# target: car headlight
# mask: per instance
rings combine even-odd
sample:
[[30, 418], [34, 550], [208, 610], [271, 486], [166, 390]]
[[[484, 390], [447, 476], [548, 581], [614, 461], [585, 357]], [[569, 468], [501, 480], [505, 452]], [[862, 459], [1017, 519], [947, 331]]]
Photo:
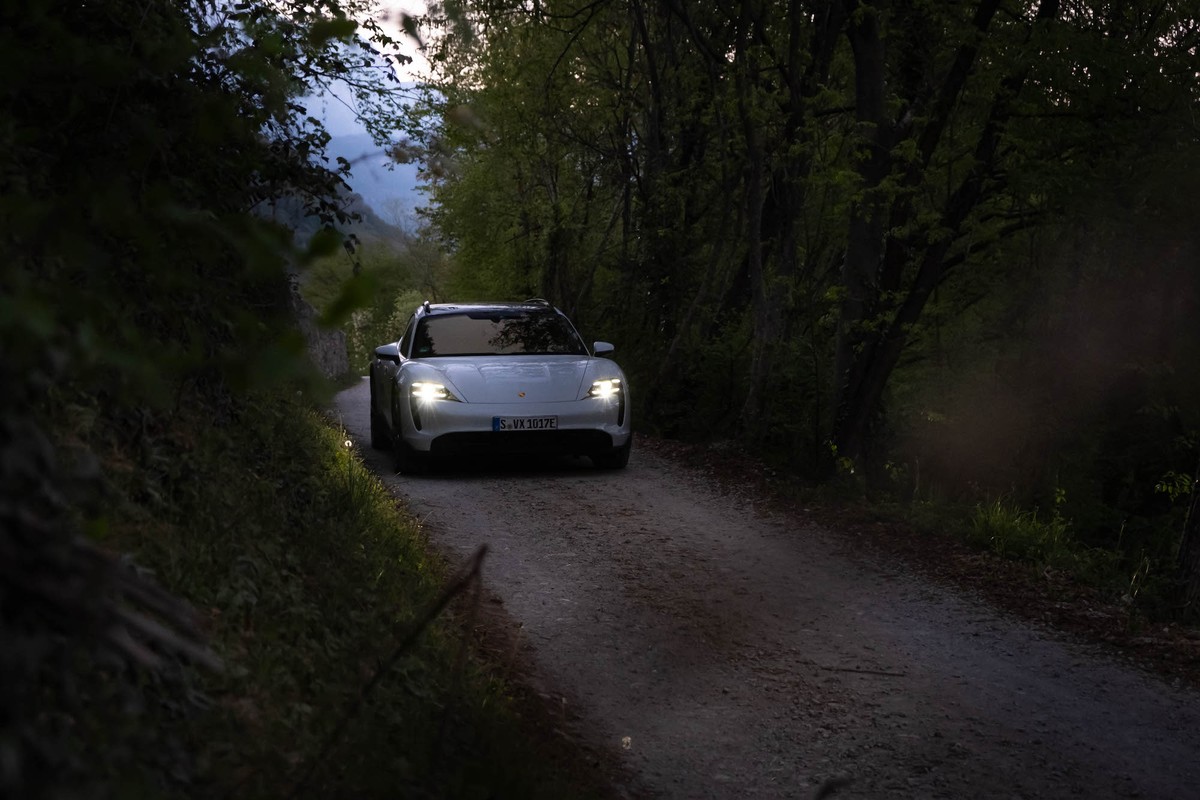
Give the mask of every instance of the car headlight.
[[621, 390], [621, 383], [620, 379], [603, 379], [594, 381], [588, 393], [590, 397], [605, 398], [610, 398], [619, 394]]
[[415, 381], [410, 385], [409, 403], [413, 424], [418, 431], [423, 429], [423, 408], [433, 414], [432, 406], [442, 401], [449, 401], [460, 402], [458, 398], [446, 388], [445, 384], [427, 381]]
[[449, 400], [456, 401], [457, 399], [443, 384], [423, 381], [416, 381], [412, 383], [410, 390], [410, 396], [414, 401], [425, 402], [430, 402], [440, 400]]

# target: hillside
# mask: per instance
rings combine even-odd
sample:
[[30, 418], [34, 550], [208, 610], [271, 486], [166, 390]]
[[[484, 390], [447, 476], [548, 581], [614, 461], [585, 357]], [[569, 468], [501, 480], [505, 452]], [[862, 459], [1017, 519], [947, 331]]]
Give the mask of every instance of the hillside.
[[332, 163], [340, 156], [351, 163], [351, 176], [349, 182], [355, 194], [379, 216], [389, 224], [399, 225], [415, 219], [414, 209], [429, 202], [419, 189], [418, 164], [397, 164], [366, 134], [334, 135], [327, 145], [327, 153]]

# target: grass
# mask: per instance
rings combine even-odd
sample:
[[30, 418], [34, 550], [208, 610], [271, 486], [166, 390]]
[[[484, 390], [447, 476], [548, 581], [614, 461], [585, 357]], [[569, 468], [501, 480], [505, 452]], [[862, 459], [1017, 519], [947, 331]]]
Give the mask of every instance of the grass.
[[1057, 505], [1048, 515], [1039, 508], [1025, 508], [1004, 496], [967, 505], [940, 500], [915, 500], [910, 503], [885, 503], [878, 506], [880, 513], [892, 518], [897, 518], [928, 534], [958, 538], [978, 549], [988, 551], [1008, 560], [1029, 564], [1038, 574], [1055, 573], [1069, 577], [1073, 582], [1099, 590], [1103, 595], [1153, 618], [1168, 617], [1174, 584], [1169, 580], [1170, 566], [1150, 557], [1142, 550], [1113, 549], [1091, 545], [1076, 535], [1072, 521], [1064, 516]]
[[[111, 796], [278, 797], [436, 797], [441, 798], [602, 796], [603, 782], [563, 753], [543, 753], [544, 739], [496, 668], [477, 657], [462, 620], [446, 612], [422, 630], [417, 619], [438, 601], [450, 571], [432, 555], [420, 529], [364, 466], [340, 430], [299, 400], [266, 395], [244, 405], [225, 422], [187, 413], [165, 422], [133, 447], [119, 441], [107, 455], [122, 509], [104, 525], [106, 547], [132, 553], [137, 563], [199, 610], [224, 671], [214, 674], [180, 662], [160, 675], [110, 675], [134, 699], [97, 706], [93, 732], [81, 738], [79, 752], [90, 755]], [[419, 630], [411, 647], [400, 644]]]
[[1039, 518], [1039, 509], [1025, 510], [1000, 498], [976, 506], [971, 516], [967, 536], [967, 540], [1003, 556], [1042, 563], [1055, 568], [1063, 568], [1075, 560], [1075, 551], [1069, 530], [1069, 523], [1056, 512], [1045, 518]]
[[788, 489], [793, 502], [805, 502], [832, 508], [854, 509], [873, 520], [898, 523], [922, 535], [960, 541], [1013, 562], [1025, 564], [1038, 575], [1054, 573], [1076, 585], [1097, 590], [1104, 598], [1127, 607], [1132, 619], [1141, 616], [1149, 620], [1173, 621], [1179, 617], [1172, 548], [1162, 545], [1178, 538], [1177, 532], [1160, 527], [1136, 537], [1112, 534], [1110, 546], [1100, 546], [1079, 535], [1075, 522], [1064, 513], [1067, 505], [1064, 491], [1057, 491], [1049, 514], [1039, 507], [1025, 507], [1005, 495], [973, 501], [946, 497], [933, 490], [924, 490], [919, 497], [910, 491], [883, 491], [867, 494], [861, 481], [844, 481], [814, 486], [791, 484]]
[[[375, 346], [398, 339], [412, 311], [427, 298], [428, 293], [413, 290], [412, 272], [421, 270], [422, 256], [410, 246], [394, 249], [381, 242], [371, 242], [359, 251], [360, 270], [355, 278], [354, 264], [342, 254], [319, 260], [305, 273], [301, 289], [305, 299], [323, 314], [339, 307], [355, 309], [338, 322], [338, 327], [345, 335], [352, 372], [365, 373]], [[343, 303], [347, 289], [356, 286], [363, 292], [356, 302], [348, 306]]]

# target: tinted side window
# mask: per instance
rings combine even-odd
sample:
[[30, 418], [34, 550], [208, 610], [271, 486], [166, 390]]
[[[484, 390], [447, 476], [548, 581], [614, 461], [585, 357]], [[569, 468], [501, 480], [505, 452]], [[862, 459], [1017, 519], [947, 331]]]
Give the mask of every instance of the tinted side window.
[[399, 343], [399, 350], [402, 358], [408, 358], [414, 334], [416, 319], [415, 314], [409, 319], [406, 329]]

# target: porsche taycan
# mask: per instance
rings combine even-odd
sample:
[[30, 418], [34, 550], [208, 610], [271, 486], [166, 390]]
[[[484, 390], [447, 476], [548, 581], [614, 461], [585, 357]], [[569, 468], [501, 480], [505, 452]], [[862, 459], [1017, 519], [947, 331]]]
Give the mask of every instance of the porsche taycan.
[[398, 341], [376, 347], [369, 374], [371, 443], [374, 448], [393, 450], [398, 472], [421, 472], [433, 458], [443, 464], [491, 453], [519, 457], [542, 454], [587, 456], [599, 468], [618, 469], [627, 466], [633, 441], [629, 389], [623, 371], [610, 357], [614, 346], [598, 340], [589, 349], [569, 319], [545, 300], [533, 300], [517, 303], [425, 304], [415, 310]]

